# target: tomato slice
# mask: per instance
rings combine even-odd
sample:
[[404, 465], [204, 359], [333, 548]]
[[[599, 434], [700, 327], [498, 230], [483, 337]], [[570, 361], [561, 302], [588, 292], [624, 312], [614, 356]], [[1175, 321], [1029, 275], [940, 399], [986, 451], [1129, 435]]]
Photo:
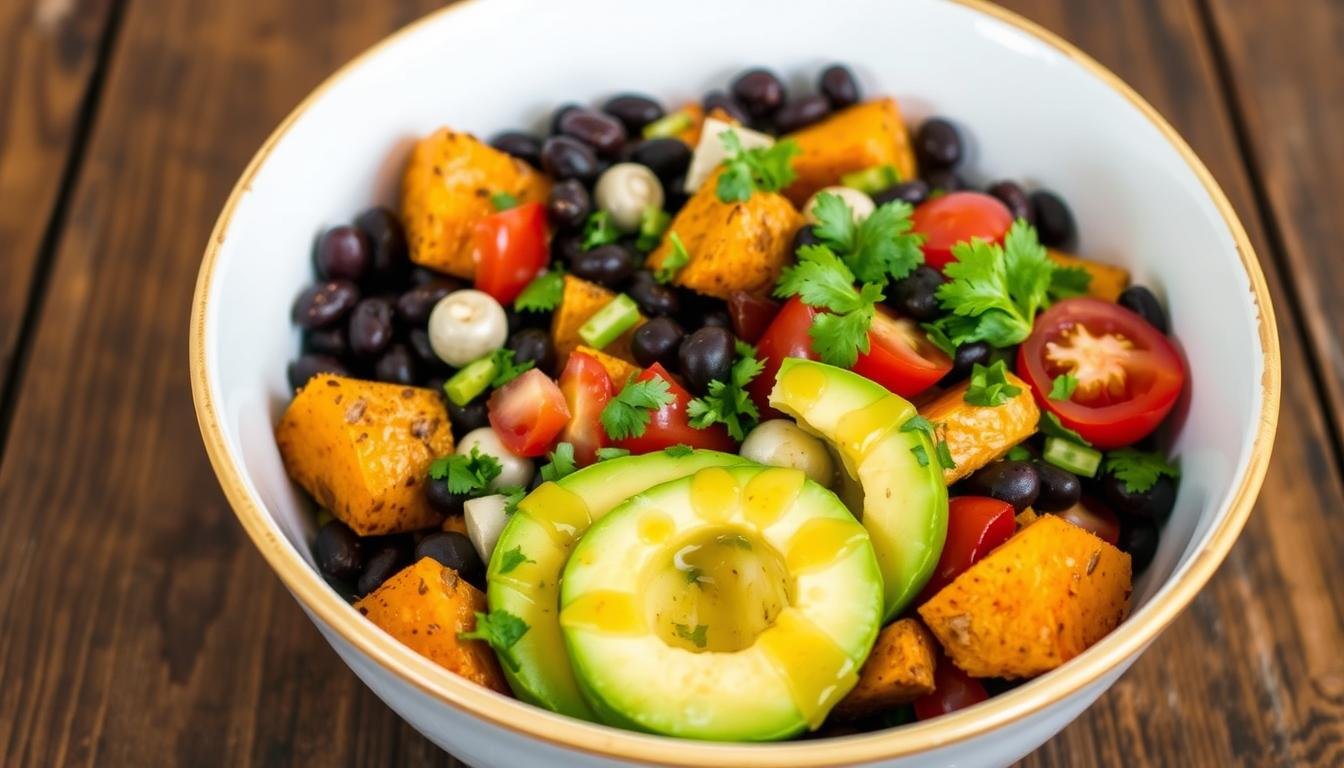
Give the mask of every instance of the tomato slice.
[[870, 351], [859, 356], [852, 370], [882, 385], [897, 395], [908, 398], [919, 394], [937, 382], [952, 369], [953, 361], [945, 353], [930, 342], [924, 332], [911, 319], [899, 317], [878, 306], [869, 330]]
[[1013, 535], [1017, 531], [1014, 510], [1011, 504], [993, 498], [976, 496], [959, 496], [949, 500], [947, 537], [937, 565], [930, 579], [915, 602], [917, 606], [931, 598], [971, 566]]
[[912, 229], [926, 237], [922, 247], [927, 265], [940, 270], [955, 259], [951, 252], [952, 245], [976, 238], [1001, 243], [1013, 222], [1012, 214], [1002, 202], [992, 196], [978, 192], [964, 191], [950, 193], [933, 198], [915, 207], [912, 216]]
[[651, 414], [651, 419], [644, 432], [639, 436], [617, 441], [616, 446], [629, 450], [633, 454], [645, 454], [680, 444], [696, 448], [733, 452], [737, 445], [720, 423], [705, 429], [697, 429], [690, 425], [687, 410], [691, 397], [690, 393], [671, 376], [661, 364], [656, 363], [637, 375], [636, 381], [646, 381], [658, 376], [666, 381], [675, 400]]
[[573, 444], [576, 462], [580, 466], [586, 466], [596, 461], [597, 450], [606, 445], [606, 435], [600, 423], [601, 412], [613, 394], [613, 385], [604, 367], [590, 355], [577, 351], [571, 353], [559, 380], [559, 387], [564, 397], [570, 416], [560, 436], [560, 441]]
[[939, 654], [934, 673], [934, 691], [921, 697], [914, 702], [914, 709], [917, 721], [922, 721], [960, 710], [989, 699], [988, 693], [982, 684], [958, 668], [944, 654]]
[[[1063, 424], [1103, 451], [1131, 444], [1150, 434], [1172, 409], [1187, 379], [1184, 363], [1169, 340], [1137, 314], [1121, 306], [1084, 296], [1060, 301], [1038, 317], [1031, 335], [1019, 348], [1017, 371], [1031, 386], [1041, 407], [1055, 414]], [[1048, 399], [1054, 378], [1070, 372], [1077, 378], [1077, 386], [1070, 400]]]
[[1054, 513], [1064, 520], [1088, 531], [1112, 545], [1118, 544], [1121, 527], [1117, 516], [1112, 510], [1098, 499], [1085, 495], [1079, 502], [1067, 509]]
[[765, 364], [761, 373], [748, 384], [748, 392], [761, 414], [761, 420], [779, 418], [782, 414], [768, 405], [769, 395], [774, 385], [776, 376], [784, 359], [790, 357], [809, 359], [819, 359], [812, 349], [809, 331], [813, 322], [819, 311], [805, 304], [796, 296], [786, 302], [769, 325], [757, 345], [758, 358]]
[[505, 305], [510, 304], [547, 264], [549, 254], [548, 250], [545, 207], [540, 203], [527, 203], [488, 216], [477, 223], [473, 232], [476, 264], [475, 286]]
[[564, 395], [555, 383], [540, 370], [530, 369], [493, 393], [487, 403], [489, 421], [505, 447], [519, 456], [534, 457], [544, 454], [551, 446], [570, 418]]

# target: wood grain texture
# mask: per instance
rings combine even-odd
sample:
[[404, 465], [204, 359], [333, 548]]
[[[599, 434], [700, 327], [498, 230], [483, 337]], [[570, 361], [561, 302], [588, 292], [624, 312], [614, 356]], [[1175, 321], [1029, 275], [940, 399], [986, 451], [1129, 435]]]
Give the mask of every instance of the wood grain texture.
[[40, 261], [43, 242], [59, 198], [67, 166], [77, 142], [82, 108], [98, 63], [99, 45], [111, 15], [113, 0], [14, 0], [0, 4], [0, 202], [0, 328], [0, 399], [4, 396], [4, 381], [13, 361], [32, 282]]

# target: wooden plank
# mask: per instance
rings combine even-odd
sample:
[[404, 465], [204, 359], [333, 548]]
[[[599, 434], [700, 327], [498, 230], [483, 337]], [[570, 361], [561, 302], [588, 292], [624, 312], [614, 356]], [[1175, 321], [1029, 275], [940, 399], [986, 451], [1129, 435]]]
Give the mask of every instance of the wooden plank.
[[4, 250], [0, 262], [0, 403], [5, 395], [5, 384], [19, 341], [30, 289], [41, 260], [44, 236], [56, 210], [69, 162], [80, 132], [81, 113], [98, 65], [100, 44], [112, 18], [112, 0], [22, 0], [0, 4], [0, 154], [0, 240]]
[[1073, 3], [1066, 0], [1010, 0], [1005, 4], [1065, 36], [1123, 77], [1160, 110], [1188, 140], [1224, 188], [1248, 228], [1270, 281], [1282, 334], [1284, 381], [1283, 406], [1273, 461], [1258, 506], [1239, 543], [1210, 586], [1113, 689], [1082, 718], [1026, 761], [1026, 765], [1338, 765], [1344, 763], [1344, 664], [1338, 651], [1344, 644], [1344, 604], [1337, 585], [1344, 584], [1344, 524], [1340, 477], [1330, 454], [1328, 435], [1304, 356], [1301, 332], [1287, 306], [1289, 299], [1274, 265], [1218, 81], [1196, 2], [1139, 1], [1123, 3]]
[[1294, 293], [1328, 400], [1338, 446], [1344, 442], [1344, 268], [1340, 253], [1338, 223], [1344, 220], [1344, 197], [1338, 192], [1344, 183], [1344, 38], [1344, 7], [1332, 0], [1298, 0], [1292, 3], [1266, 3], [1253, 0], [1204, 0], [1229, 79], [1244, 146], [1259, 177], [1260, 202], [1275, 222], [1270, 233], [1287, 272], [1293, 276]]
[[[246, 539], [219, 491], [200, 444], [187, 382], [187, 314], [201, 250], [232, 183], [268, 132], [312, 87], [349, 57], [405, 23], [442, 4], [439, 0], [369, 3], [136, 0], [128, 6], [106, 85], [105, 100], [73, 198], [18, 401], [0, 481], [4, 531], [0, 544], [0, 765], [215, 765], [454, 764], [383, 706], [333, 655]], [[17, 207], [6, 190], [0, 216]]]

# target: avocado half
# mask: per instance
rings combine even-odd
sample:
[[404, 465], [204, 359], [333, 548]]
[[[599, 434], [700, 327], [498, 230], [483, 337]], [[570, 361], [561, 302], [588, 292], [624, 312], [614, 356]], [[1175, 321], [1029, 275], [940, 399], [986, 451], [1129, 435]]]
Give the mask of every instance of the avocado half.
[[770, 396], [770, 405], [795, 419], [799, 426], [833, 444], [848, 475], [860, 483], [863, 491], [861, 519], [871, 538], [884, 581], [884, 621], [894, 617], [918, 595], [937, 564], [945, 540], [949, 498], [931, 438], [920, 429], [901, 429], [918, 413], [912, 404], [859, 374], [811, 360], [788, 358], [783, 361]]
[[527, 622], [529, 629], [512, 648], [519, 668], [503, 667], [511, 687], [518, 698], [560, 713], [592, 721], [597, 719], [577, 687], [557, 620], [560, 574], [576, 541], [588, 531], [589, 526], [618, 504], [652, 486], [691, 474], [702, 468], [746, 463], [745, 459], [735, 455], [711, 451], [696, 451], [676, 456], [661, 451], [599, 462], [556, 481], [543, 483], [519, 503], [496, 544], [487, 573], [487, 599], [491, 611], [507, 611]]
[[578, 681], [594, 711], [610, 725], [680, 737], [715, 740], [760, 741], [781, 739], [820, 725], [832, 707], [853, 687], [880, 628], [883, 606], [881, 577], [869, 534], [835, 495], [794, 469], [749, 465], [705, 468], [688, 477], [656, 486], [617, 506], [580, 540], [563, 572], [560, 623]]

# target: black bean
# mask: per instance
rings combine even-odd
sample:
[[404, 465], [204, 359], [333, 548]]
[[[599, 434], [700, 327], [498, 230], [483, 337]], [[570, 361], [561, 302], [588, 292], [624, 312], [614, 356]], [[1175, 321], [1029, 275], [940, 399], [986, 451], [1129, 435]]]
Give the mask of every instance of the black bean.
[[724, 308], [717, 308], [707, 312], [702, 316], [700, 324], [701, 328], [718, 328], [731, 330], [732, 325], [730, 313]]
[[680, 370], [692, 390], [699, 393], [705, 392], [710, 381], [727, 379], [735, 359], [735, 340], [732, 333], [724, 327], [708, 326], [699, 329], [684, 338], [679, 347], [678, 354]]
[[661, 104], [652, 98], [640, 94], [626, 93], [612, 97], [603, 104], [602, 111], [614, 117], [622, 123], [628, 133], [632, 135], [638, 134], [647, 125], [663, 117], [666, 112]]
[[446, 478], [438, 479], [427, 477], [424, 486], [425, 497], [432, 509], [442, 514], [450, 516], [463, 513], [463, 505], [469, 496], [465, 494], [458, 494], [451, 491]]
[[441, 565], [454, 570], [469, 581], [474, 577], [483, 574], [485, 565], [467, 536], [457, 531], [441, 531], [427, 534], [415, 548], [414, 560], [418, 561], [427, 557], [436, 561]]
[[351, 375], [348, 369], [340, 360], [328, 355], [308, 353], [302, 355], [290, 362], [287, 368], [288, 381], [293, 389], [299, 389], [311, 378], [320, 373], [329, 373], [344, 376]]
[[460, 440], [462, 436], [475, 429], [489, 425], [488, 412], [486, 398], [480, 397], [464, 406], [460, 406], [450, 400], [446, 401], [446, 408], [454, 437]]
[[830, 113], [830, 104], [824, 96], [813, 94], [809, 94], [792, 100], [780, 108], [774, 116], [775, 128], [781, 133], [787, 133], [795, 131], [819, 121]]
[[374, 366], [375, 378], [379, 381], [414, 386], [418, 381], [415, 355], [407, 345], [402, 343], [393, 343], [378, 359]]
[[567, 179], [553, 185], [548, 200], [548, 217], [551, 223], [559, 229], [576, 230], [580, 229], [592, 211], [592, 200], [587, 188], [578, 179]]
[[541, 168], [541, 153], [542, 139], [531, 134], [518, 131], [508, 131], [496, 135], [489, 141], [492, 147], [524, 161], [536, 168]]
[[950, 169], [931, 169], [923, 174], [923, 179], [933, 191], [947, 193], [966, 189], [967, 185], [962, 178]]
[[1001, 201], [1009, 209], [1014, 219], [1023, 219], [1030, 223], [1034, 223], [1034, 213], [1029, 196], [1019, 184], [1010, 180], [1002, 180], [992, 185], [987, 189], [987, 193]]
[[412, 328], [407, 335], [409, 347], [415, 356], [418, 368], [426, 372], [437, 374], [446, 372], [447, 367], [434, 351], [430, 343], [428, 331], [423, 328]]
[[1150, 521], [1140, 520], [1122, 521], [1118, 547], [1130, 555], [1132, 572], [1136, 576], [1146, 570], [1155, 556], [1160, 539], [1158, 527]]
[[968, 480], [968, 485], [977, 493], [995, 498], [1010, 504], [1019, 512], [1032, 505], [1037, 499], [1040, 489], [1040, 478], [1033, 464], [1023, 461], [1005, 460], [993, 463], [974, 473]]
[[409, 276], [409, 285], [416, 286], [422, 285], [440, 280], [447, 279], [445, 275], [434, 270], [418, 265], [414, 265], [410, 271]]
[[881, 205], [893, 201], [902, 201], [912, 205], [918, 205], [926, 200], [932, 192], [928, 183], [921, 179], [914, 179], [909, 181], [896, 184], [875, 194], [872, 198], [876, 204]]
[[965, 379], [970, 376], [975, 364], [990, 365], [993, 349], [988, 343], [981, 341], [965, 343], [957, 347], [953, 360], [953, 368], [938, 382], [945, 386]]
[[650, 168], [666, 188], [673, 179], [684, 174], [689, 166], [692, 154], [691, 149], [681, 140], [674, 138], [655, 138], [635, 144], [629, 154], [629, 160]]
[[1048, 247], [1067, 248], [1072, 245], [1075, 235], [1074, 219], [1069, 208], [1060, 197], [1046, 190], [1038, 190], [1030, 194], [1036, 230], [1041, 244]]
[[549, 129], [550, 135], [557, 135], [561, 133], [561, 121], [569, 111], [583, 108], [579, 105], [574, 103], [567, 103], [562, 105], [553, 112], [549, 125]]
[[653, 317], [675, 315], [679, 309], [679, 299], [677, 291], [670, 287], [657, 282], [652, 273], [646, 270], [639, 270], [634, 273], [627, 291], [628, 295], [639, 305], [640, 309], [646, 316]]
[[659, 362], [670, 370], [676, 370], [678, 350], [684, 336], [684, 330], [676, 321], [668, 317], [657, 317], [637, 327], [632, 337], [631, 351], [637, 363], [645, 368]]
[[550, 261], [571, 267], [576, 256], [583, 251], [581, 234], [561, 232], [552, 237], [550, 245]]
[[598, 173], [598, 164], [596, 155], [589, 146], [569, 136], [552, 136], [545, 141], [542, 150], [542, 161], [544, 169], [557, 180], [574, 179], [587, 183], [595, 179]]
[[1146, 286], [1132, 285], [1125, 289], [1119, 296], [1117, 302], [1122, 306], [1134, 312], [1140, 316], [1152, 326], [1164, 334], [1168, 333], [1168, 322], [1166, 313], [1156, 296]]
[[805, 224], [795, 232], [792, 241], [792, 251], [795, 255], [803, 246], [820, 244], [821, 240], [815, 233], [812, 224]]
[[532, 362], [537, 369], [551, 375], [556, 365], [556, 352], [549, 333], [545, 330], [538, 328], [523, 328], [508, 338], [507, 347], [515, 352], [515, 363]]
[[785, 90], [782, 82], [774, 73], [762, 68], [754, 68], [741, 73], [732, 83], [730, 89], [735, 98], [742, 104], [753, 117], [764, 117], [772, 114], [783, 105], [785, 98]]
[[372, 249], [372, 278], [383, 286], [398, 288], [406, 281], [412, 265], [409, 259], [409, 251], [401, 223], [394, 213], [386, 208], [379, 207], [367, 210], [355, 219], [355, 225], [368, 236]]
[[317, 533], [314, 546], [315, 557], [320, 571], [325, 575], [341, 581], [352, 581], [358, 577], [364, 567], [359, 538], [347, 525], [338, 520], [331, 520], [322, 526]]
[[702, 102], [703, 109], [706, 115], [717, 109], [727, 114], [733, 121], [744, 124], [750, 122], [751, 117], [745, 107], [733, 96], [723, 90], [715, 90], [706, 94]]
[[1176, 491], [1176, 482], [1163, 474], [1151, 487], [1143, 491], [1133, 490], [1124, 482], [1111, 473], [1107, 473], [1100, 479], [1104, 496], [1114, 509], [1125, 516], [1163, 522], [1170, 514], [1175, 503]]
[[367, 595], [375, 590], [409, 563], [412, 550], [409, 538], [401, 536], [382, 537], [370, 546], [371, 552], [366, 559], [364, 568], [358, 579], [356, 589], [359, 595]]
[[351, 226], [338, 226], [327, 230], [319, 237], [314, 254], [314, 260], [316, 271], [319, 277], [325, 279], [344, 279], [358, 282], [364, 278], [371, 266], [372, 257], [371, 253], [372, 247], [368, 237], [358, 228]]
[[571, 265], [573, 273], [579, 277], [614, 289], [620, 287], [634, 272], [636, 263], [634, 255], [627, 246], [617, 243], [611, 243], [582, 252], [573, 258]]
[[410, 327], [423, 327], [427, 324], [429, 316], [436, 304], [449, 294], [462, 288], [462, 284], [449, 279], [440, 279], [430, 283], [415, 286], [398, 297], [395, 305], [398, 316]]
[[335, 325], [328, 328], [314, 330], [305, 332], [303, 338], [303, 351], [333, 356], [339, 358], [348, 354], [349, 350], [345, 327], [341, 325]]
[[1080, 500], [1082, 488], [1080, 479], [1072, 473], [1042, 461], [1034, 461], [1033, 465], [1039, 478], [1040, 489], [1034, 506], [1038, 511], [1055, 512], [1070, 508]]
[[359, 302], [360, 291], [353, 282], [343, 280], [333, 280], [310, 286], [302, 291], [296, 298], [292, 308], [292, 321], [304, 329], [313, 329], [328, 326], [344, 318]]
[[685, 190], [685, 174], [680, 174], [664, 184], [664, 209], [671, 214], [675, 214], [681, 210], [689, 199], [689, 195]]
[[922, 264], [906, 277], [894, 283], [888, 303], [901, 315], [919, 321], [931, 321], [942, 314], [936, 292], [945, 281], [940, 271]]
[[951, 122], [942, 118], [935, 117], [927, 120], [920, 126], [915, 135], [914, 148], [918, 164], [921, 169], [954, 169], [961, 161], [963, 152], [961, 139], [957, 127]]
[[559, 125], [562, 133], [572, 137], [590, 146], [599, 153], [607, 157], [617, 156], [623, 147], [626, 139], [626, 131], [621, 122], [613, 117], [587, 108], [571, 109], [560, 118]]
[[354, 354], [367, 358], [371, 358], [378, 355], [386, 349], [391, 342], [395, 331], [394, 318], [394, 311], [390, 302], [380, 296], [361, 300], [355, 307], [349, 321], [348, 336], [351, 350]]
[[819, 91], [827, 100], [832, 108], [838, 110], [858, 103], [861, 97], [860, 88], [854, 75], [849, 68], [841, 64], [833, 64], [822, 70], [819, 79]]

